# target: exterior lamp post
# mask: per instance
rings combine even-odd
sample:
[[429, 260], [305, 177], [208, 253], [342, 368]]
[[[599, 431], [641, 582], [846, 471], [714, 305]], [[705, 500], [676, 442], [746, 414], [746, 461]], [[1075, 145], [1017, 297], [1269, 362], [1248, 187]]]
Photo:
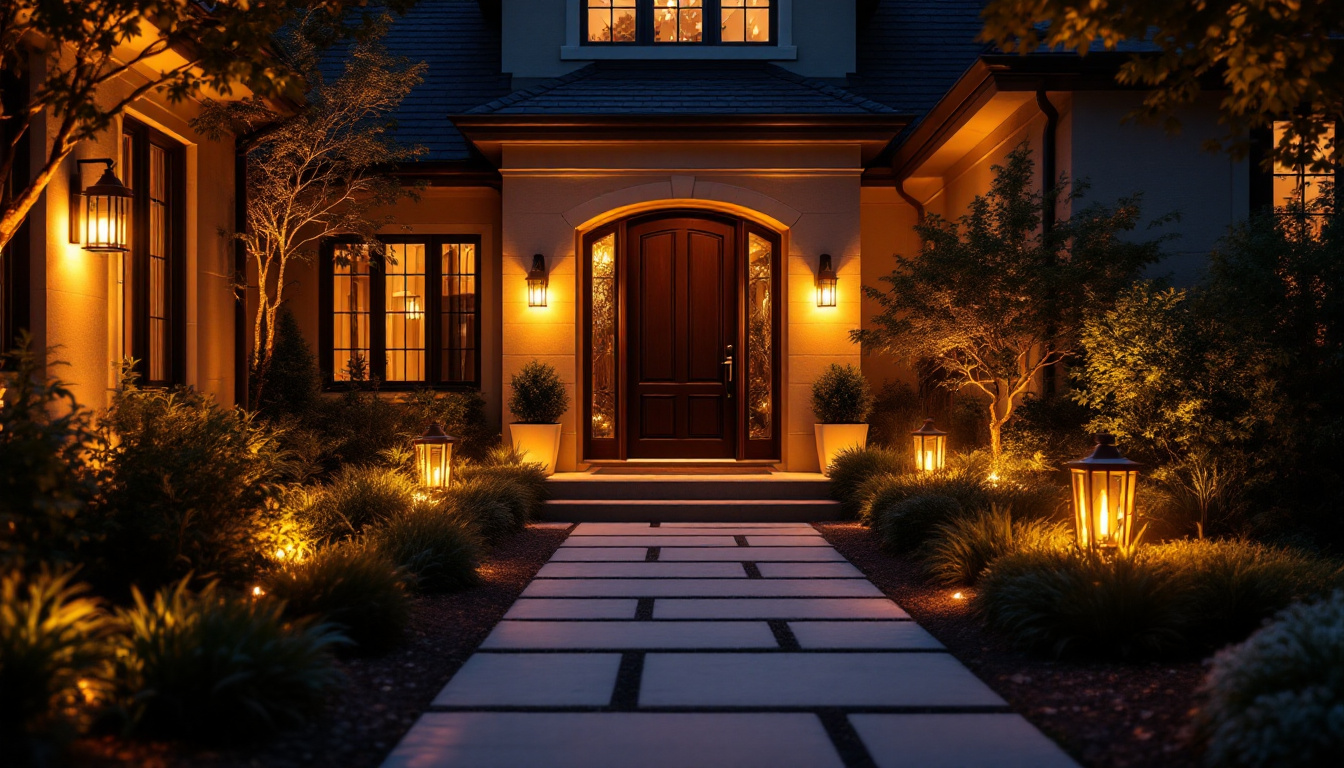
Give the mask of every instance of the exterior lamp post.
[[540, 253], [533, 256], [532, 266], [527, 275], [526, 281], [528, 288], [528, 307], [547, 307], [547, 300], [548, 282], [544, 258]]
[[821, 254], [816, 280], [817, 294], [817, 307], [837, 307], [837, 291], [838, 279], [832, 264], [832, 258], [830, 254]]
[[1093, 451], [1087, 457], [1068, 463], [1071, 475], [1073, 509], [1079, 546], [1093, 551], [1128, 546], [1132, 535], [1135, 499], [1135, 488], [1140, 464], [1123, 457], [1116, 448], [1114, 437], [1109, 434], [1099, 434]]
[[418, 479], [421, 486], [430, 489], [440, 489], [448, 487], [451, 475], [451, 462], [452, 448], [457, 439], [446, 434], [437, 422], [432, 422], [422, 436], [413, 440]]
[[937, 429], [934, 425], [934, 419], [926, 418], [920, 429], [912, 432], [916, 470], [922, 472], [932, 472], [942, 470], [945, 465], [945, 454], [947, 433]]
[[[133, 194], [113, 172], [114, 160], [103, 158], [77, 161], [77, 168], [71, 188], [71, 243], [81, 243], [84, 249], [93, 252], [125, 252], [129, 250], [128, 220]], [[83, 188], [82, 169], [85, 164], [103, 164], [105, 171], [95, 184]]]

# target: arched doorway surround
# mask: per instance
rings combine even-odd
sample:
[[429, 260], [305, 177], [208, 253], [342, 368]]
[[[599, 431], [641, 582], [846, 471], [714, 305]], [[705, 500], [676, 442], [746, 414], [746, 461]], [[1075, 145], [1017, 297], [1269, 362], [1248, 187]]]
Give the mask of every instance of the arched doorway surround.
[[744, 217], [700, 208], [676, 207], [635, 213], [600, 224], [580, 234], [580, 365], [583, 387], [579, 424], [582, 461], [616, 461], [630, 459], [723, 459], [780, 461], [781, 455], [782, 238], [778, 231]]

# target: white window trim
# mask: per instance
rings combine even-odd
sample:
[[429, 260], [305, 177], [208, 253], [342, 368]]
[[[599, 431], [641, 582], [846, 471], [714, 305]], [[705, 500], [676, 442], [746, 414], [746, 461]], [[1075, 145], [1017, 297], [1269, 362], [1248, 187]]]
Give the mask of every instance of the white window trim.
[[776, 26], [777, 38], [775, 45], [643, 45], [583, 45], [581, 38], [581, 16], [583, 0], [567, 0], [566, 43], [561, 49], [561, 60], [797, 60], [797, 48], [792, 44], [792, 0], [776, 0], [777, 22]]

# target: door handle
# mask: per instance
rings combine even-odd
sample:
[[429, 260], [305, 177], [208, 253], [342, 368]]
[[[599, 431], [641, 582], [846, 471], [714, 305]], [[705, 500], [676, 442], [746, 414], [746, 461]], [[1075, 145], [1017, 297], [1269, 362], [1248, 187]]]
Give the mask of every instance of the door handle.
[[732, 386], [734, 379], [734, 345], [727, 345], [725, 353], [725, 358], [722, 364], [726, 369], [727, 396], [732, 398]]

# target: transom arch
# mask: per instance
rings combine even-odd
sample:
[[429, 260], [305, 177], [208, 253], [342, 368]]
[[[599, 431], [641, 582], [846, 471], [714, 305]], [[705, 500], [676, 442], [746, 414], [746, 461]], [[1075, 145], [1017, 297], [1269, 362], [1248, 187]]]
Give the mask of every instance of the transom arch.
[[[688, 184], [653, 183], [629, 187], [602, 195], [566, 211], [562, 216], [574, 227], [577, 234], [582, 235], [613, 222], [647, 213], [665, 210], [690, 210], [723, 214], [748, 221], [785, 236], [802, 216], [801, 212], [774, 198], [751, 189], [718, 182], [688, 180]], [[690, 187], [690, 195], [675, 196], [677, 186]]]

